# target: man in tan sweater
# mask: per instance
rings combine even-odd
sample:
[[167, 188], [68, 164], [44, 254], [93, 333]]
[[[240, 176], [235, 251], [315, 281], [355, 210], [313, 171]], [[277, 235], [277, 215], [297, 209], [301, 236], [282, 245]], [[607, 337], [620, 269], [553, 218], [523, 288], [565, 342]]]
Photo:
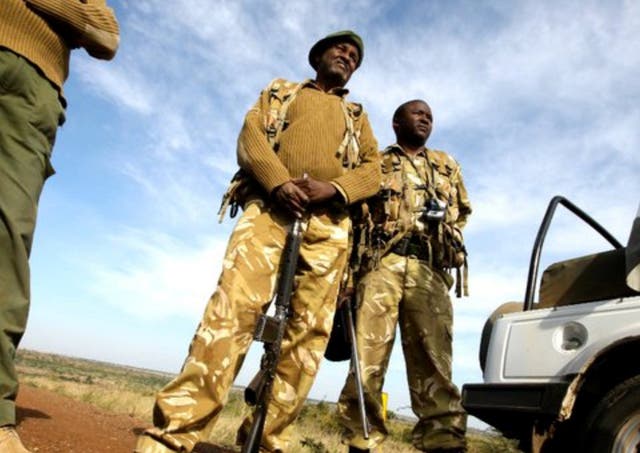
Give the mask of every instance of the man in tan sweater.
[[[381, 182], [377, 146], [366, 115], [360, 106], [346, 101], [346, 83], [362, 61], [364, 48], [360, 37], [348, 30], [330, 35], [313, 45], [308, 60], [316, 72], [316, 79], [294, 84], [278, 78], [270, 84], [247, 114], [238, 141], [237, 159], [244, 173], [243, 195], [231, 197], [245, 209], [229, 241], [220, 279], [190, 346], [189, 354], [179, 375], [158, 393], [154, 413], [154, 426], [140, 437], [135, 451], [141, 453], [191, 452], [197, 442], [207, 440], [250, 345], [258, 318], [266, 309], [273, 296], [287, 227], [294, 217], [302, 217], [304, 232], [291, 303], [292, 313], [285, 332], [261, 444], [261, 451], [286, 452], [291, 448], [290, 425], [298, 415], [314, 380], [329, 337], [339, 288], [346, 266], [350, 223], [347, 206], [376, 193]], [[244, 442], [251, 423], [247, 418], [238, 433], [238, 443]]]
[[27, 453], [15, 431], [15, 402], [18, 386], [14, 363], [15, 352], [26, 326], [29, 307], [30, 287], [28, 260], [33, 238], [39, 196], [46, 178], [54, 173], [50, 160], [57, 129], [64, 121], [65, 104], [62, 87], [68, 73], [70, 50], [82, 46], [95, 58], [110, 59], [115, 55], [119, 39], [118, 25], [112, 10], [106, 6], [104, 0], [0, 0], [0, 451], [4, 453]]

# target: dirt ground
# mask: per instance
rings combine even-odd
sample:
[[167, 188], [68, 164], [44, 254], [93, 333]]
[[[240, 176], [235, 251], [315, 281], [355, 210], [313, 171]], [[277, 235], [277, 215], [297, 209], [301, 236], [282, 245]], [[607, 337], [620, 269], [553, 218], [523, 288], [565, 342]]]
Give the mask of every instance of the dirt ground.
[[[131, 453], [135, 445], [136, 437], [145, 428], [145, 423], [130, 416], [109, 413], [88, 404], [44, 390], [26, 386], [21, 386], [17, 402], [18, 431], [25, 446], [34, 453]], [[222, 448], [207, 444], [198, 444], [197, 453], [234, 453], [234, 450]]]

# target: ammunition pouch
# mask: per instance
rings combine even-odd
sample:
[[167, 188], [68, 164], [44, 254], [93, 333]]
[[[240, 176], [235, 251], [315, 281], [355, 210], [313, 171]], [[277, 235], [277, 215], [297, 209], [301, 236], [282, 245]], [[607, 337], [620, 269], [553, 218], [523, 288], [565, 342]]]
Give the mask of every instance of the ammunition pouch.
[[442, 224], [442, 229], [439, 235], [441, 237], [440, 256], [438, 261], [441, 266], [446, 269], [459, 268], [463, 266], [466, 262], [467, 252], [463, 242], [463, 237], [461, 231], [457, 228], [448, 224]]
[[260, 198], [265, 199], [267, 194], [261, 186], [245, 171], [240, 169], [233, 176], [227, 189], [222, 198], [221, 205], [218, 211], [219, 221], [221, 223], [225, 215], [228, 208], [230, 208], [230, 217], [233, 218], [237, 215], [239, 207], [244, 209], [248, 202]]
[[456, 297], [468, 296], [468, 271], [467, 252], [464, 245], [462, 233], [459, 228], [446, 224], [442, 224], [442, 257], [441, 262], [444, 269], [456, 269]]
[[407, 235], [399, 241], [391, 248], [391, 252], [401, 256], [413, 256], [417, 259], [430, 262], [432, 258], [431, 249], [424, 241], [420, 241], [410, 235]]

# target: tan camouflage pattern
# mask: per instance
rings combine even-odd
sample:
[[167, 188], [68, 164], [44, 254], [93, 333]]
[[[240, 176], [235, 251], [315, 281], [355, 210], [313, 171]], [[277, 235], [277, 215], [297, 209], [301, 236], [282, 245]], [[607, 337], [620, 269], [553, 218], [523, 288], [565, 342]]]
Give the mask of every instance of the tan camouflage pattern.
[[[189, 354], [179, 375], [158, 393], [154, 413], [154, 423], [158, 428], [146, 431], [148, 436], [188, 452], [200, 441], [206, 441], [220, 411], [226, 402], [228, 392], [241, 366], [252, 340], [258, 316], [266, 310], [274, 294], [279, 261], [286, 237], [286, 227], [290, 219], [264, 207], [262, 203], [251, 203], [240, 218], [229, 242], [218, 287], [209, 301], [202, 320], [191, 343]], [[296, 278], [296, 289], [291, 300], [293, 313], [286, 330], [261, 445], [263, 451], [286, 452], [290, 446], [290, 424], [298, 415], [315, 378], [331, 329], [339, 284], [346, 262], [350, 221], [347, 214], [316, 210], [306, 222]], [[243, 440], [251, 422], [247, 418], [237, 436]]]
[[[443, 259], [446, 254], [446, 246], [452, 238], [462, 242], [462, 231], [472, 210], [460, 167], [453, 157], [442, 151], [426, 149], [414, 157], [407, 156], [399, 145], [393, 145], [384, 150], [382, 160], [382, 169], [383, 177], [379, 194], [368, 201], [371, 210], [373, 223], [379, 226], [387, 237], [381, 242], [385, 243], [380, 256], [384, 255], [398, 240], [408, 234], [424, 237], [424, 246], [434, 249], [432, 255], [443, 262], [434, 263], [440, 267], [456, 267], [456, 263]], [[436, 198], [447, 205], [444, 221], [439, 224], [437, 229], [431, 228], [419, 219], [428, 198]]]
[[[384, 256], [376, 260], [357, 283], [358, 310], [356, 331], [365, 396], [366, 410], [371, 427], [369, 440], [363, 438], [353, 374], [349, 374], [339, 400], [338, 411], [344, 429], [343, 443], [363, 449], [372, 449], [380, 445], [388, 434], [383, 418], [382, 397], [383, 384], [395, 338], [396, 325], [400, 328], [413, 410], [419, 420], [412, 433], [412, 443], [418, 450], [427, 451], [440, 448], [465, 448], [466, 414], [461, 405], [460, 393], [451, 380], [453, 315], [449, 292], [454, 280], [437, 259], [420, 260], [413, 256], [404, 257], [391, 252], [392, 245], [387, 244]], [[433, 248], [431, 256], [438, 257], [438, 241], [442, 239], [442, 227], [436, 231], [420, 218], [426, 198], [435, 196], [449, 202], [443, 224], [463, 228], [471, 209], [458, 164], [444, 152], [429, 150], [411, 158], [396, 145], [386, 150], [382, 160], [383, 170], [382, 190], [387, 189], [387, 195], [370, 199], [373, 221], [387, 232], [392, 241], [408, 234], [419, 237], [427, 248]]]
[[388, 169], [385, 170], [382, 188], [390, 190], [390, 199], [384, 204], [388, 207], [384, 211], [387, 217], [387, 221], [392, 224], [386, 227], [391, 231], [401, 231], [405, 233], [425, 234], [428, 230], [427, 226], [420, 219], [426, 200], [433, 195], [433, 191], [418, 188], [426, 185], [427, 181], [431, 180], [434, 176], [426, 158], [422, 155], [412, 159], [404, 155], [392, 164], [392, 176], [387, 177]]

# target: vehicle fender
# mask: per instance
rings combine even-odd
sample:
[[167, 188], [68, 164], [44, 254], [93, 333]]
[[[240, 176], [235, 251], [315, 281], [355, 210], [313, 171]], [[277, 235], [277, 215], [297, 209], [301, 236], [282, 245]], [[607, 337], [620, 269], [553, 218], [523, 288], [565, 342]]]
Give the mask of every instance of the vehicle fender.
[[[578, 358], [571, 363], [582, 363], [581, 367], [572, 380], [563, 399], [558, 417], [559, 422], [567, 420], [571, 417], [576, 400], [583, 385], [589, 377], [589, 372], [593, 365], [615, 350], [628, 344], [634, 342], [640, 342], [640, 338], [637, 327], [634, 328], [625, 328], [620, 332], [619, 339], [604, 347], [596, 353], [593, 351], [598, 349], [597, 343], [584, 350], [582, 359]], [[624, 333], [628, 334], [625, 337]]]

